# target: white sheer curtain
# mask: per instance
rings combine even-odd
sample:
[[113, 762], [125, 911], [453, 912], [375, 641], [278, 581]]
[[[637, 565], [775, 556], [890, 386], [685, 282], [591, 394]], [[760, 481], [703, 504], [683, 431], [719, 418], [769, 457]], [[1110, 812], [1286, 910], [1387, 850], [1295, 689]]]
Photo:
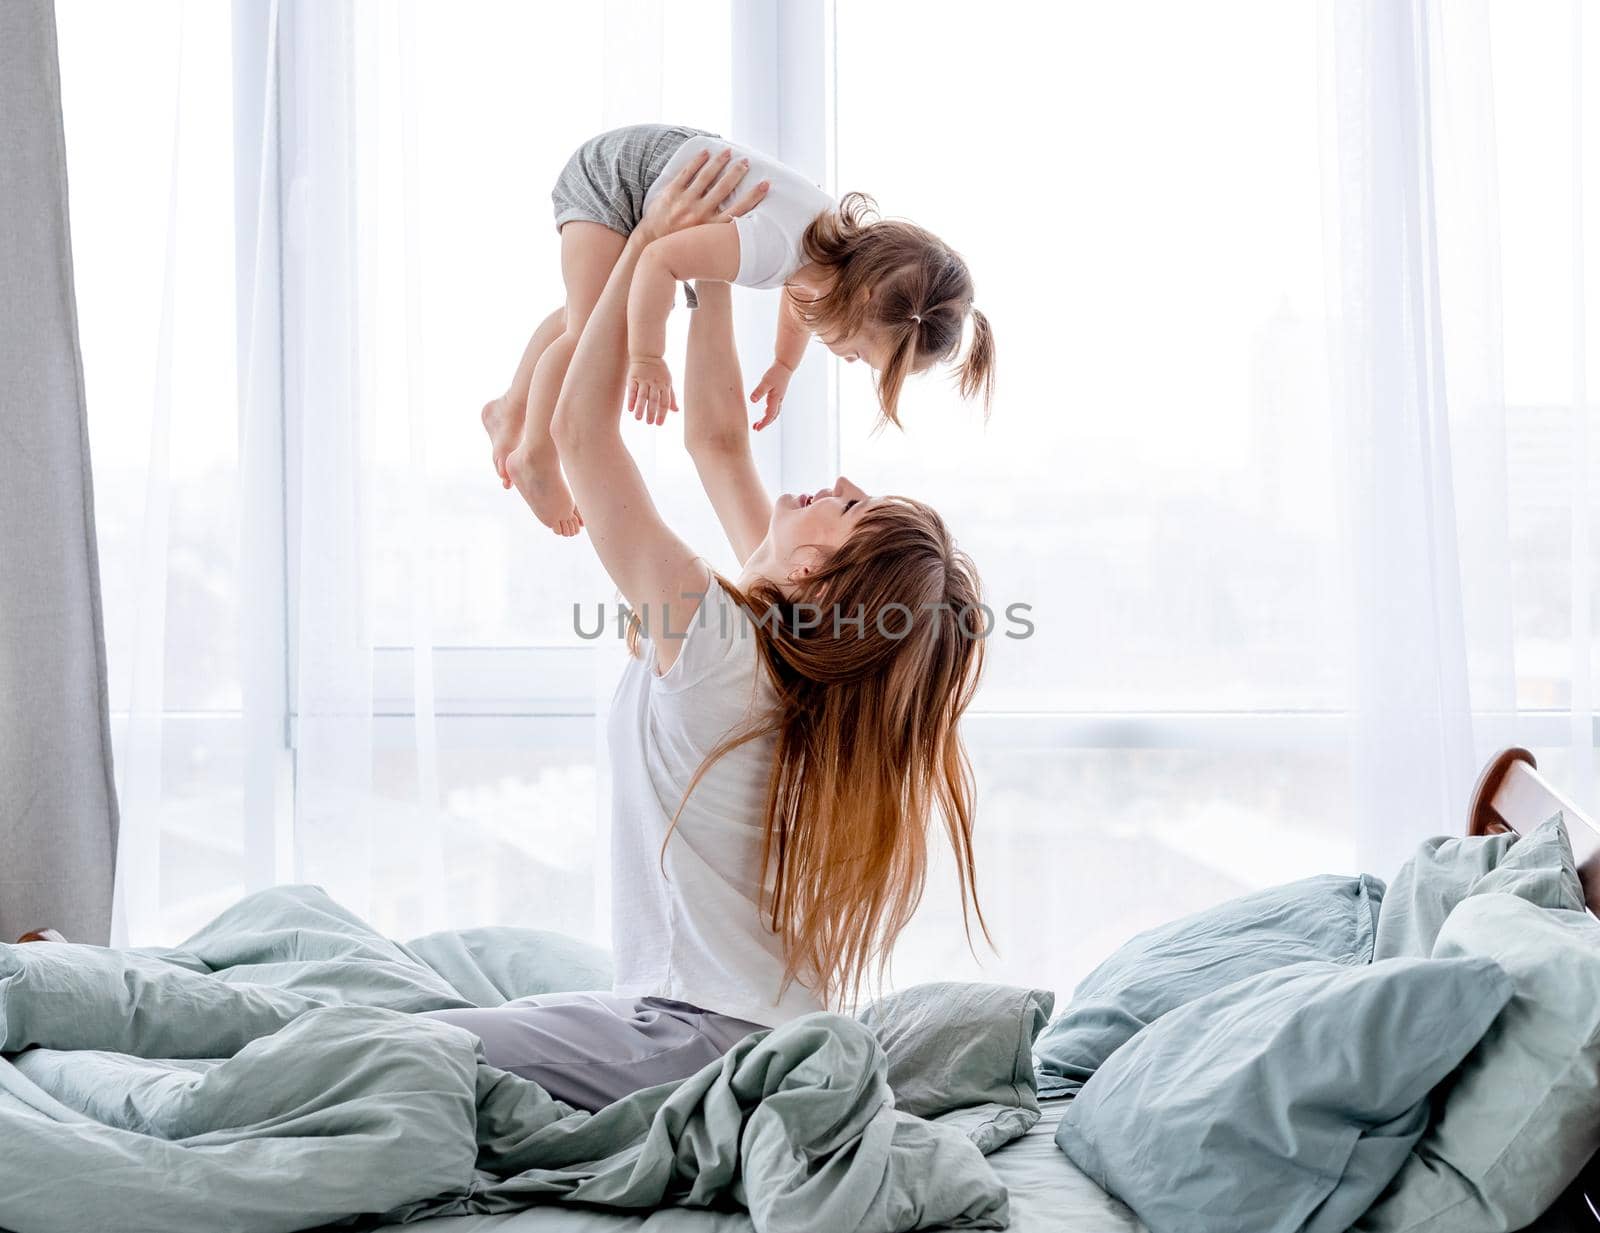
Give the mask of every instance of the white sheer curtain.
[[[1530, 306], [1549, 330], [1570, 312], [1570, 443], [1562, 498], [1571, 548], [1567, 592], [1565, 724], [1519, 732], [1516, 615], [1518, 578], [1514, 577], [1512, 470], [1520, 461], [1508, 435], [1502, 241], [1534, 220], [1501, 215], [1492, 15], [1488, 4], [1350, 0], [1324, 8], [1326, 231], [1334, 422], [1339, 430], [1354, 639], [1351, 674], [1356, 817], [1363, 867], [1393, 869], [1419, 836], [1459, 829], [1476, 767], [1491, 750], [1523, 740], [1563, 752], [1561, 771], [1581, 800], [1592, 800], [1593, 728], [1590, 527], [1595, 514], [1587, 443], [1593, 416], [1582, 382], [1590, 343], [1584, 334], [1582, 7], [1567, 8], [1575, 55], [1547, 70], [1564, 74], [1566, 114], [1545, 115], [1545, 123], [1575, 125], [1563, 161], [1541, 173], [1547, 189], [1569, 180], [1575, 275], [1560, 289], [1572, 298]], [[1526, 89], [1526, 65], [1511, 65], [1512, 89]], [[1548, 647], [1525, 639], [1521, 655], [1537, 661]], [[1523, 662], [1524, 680], [1550, 665]], [[1543, 557], [1566, 546], [1546, 543], [1535, 548]], [[1498, 16], [1515, 25], [1517, 10], [1499, 10]]]
[[1352, 661], [1356, 801], [1365, 866], [1390, 870], [1419, 834], [1446, 833], [1461, 818], [1480, 751], [1509, 741], [1514, 692], [1507, 543], [1504, 403], [1499, 361], [1498, 247], [1493, 117], [1485, 96], [1489, 86], [1486, 12], [1468, 3], [1446, 14], [1428, 4], [1358, 3], [1331, 8], [1330, 192], [1325, 207], [1329, 317], [1334, 324], [1333, 386], [1341, 439], [1355, 643]]
[[[987, 680], [968, 725], [979, 776], [978, 869], [1002, 955], [979, 969], [954, 941], [959, 905], [936, 876], [898, 977], [975, 973], [1068, 986], [1132, 931], [1274, 881], [1345, 867], [1387, 875], [1422, 836], [1459, 831], [1478, 760], [1500, 744], [1530, 745], [1556, 780], [1594, 804], [1594, 405], [1581, 372], [1600, 356], [1586, 300], [1596, 284], [1596, 93], [1600, 23], [1569, 0], [1508, 4], [1136, 0], [1122, 5], [1038, 7], [1024, 25], [955, 0], [836, 5], [837, 181], [943, 234], [967, 256], [999, 339], [1001, 392], [988, 425], [931, 379], [912, 383], [905, 434], [870, 436], [871, 390], [859, 370], [838, 375], [843, 467], [866, 483], [931, 499], [973, 554], [997, 603], [1031, 602], [1037, 636], [992, 646]], [[908, 120], [907, 99], [923, 99], [929, 64], [949, 64], [960, 48], [961, 98]], [[1010, 178], [998, 200], [990, 176], [966, 172], [968, 156]]]
[[90, 435], [93, 444], [117, 788], [123, 812], [113, 940], [154, 941], [175, 932], [159, 924], [171, 909], [184, 924], [204, 917], [247, 888], [241, 820], [239, 512], [236, 315], [231, 22], [227, 6], [163, 4], [117, 8], [69, 2], [56, 6]]
[[[932, 378], [914, 384], [906, 434], [870, 434], [872, 394], [860, 369], [835, 371], [837, 422], [817, 430], [855, 479], [933, 500], [977, 559], [997, 603], [1032, 603], [1036, 636], [996, 644], [969, 732], [980, 782], [980, 881], [1001, 956], [969, 956], [943, 872], [903, 947], [897, 980], [969, 975], [1066, 987], [1131, 930], [1270, 881], [1350, 865], [1385, 873], [1419, 836], [1460, 828], [1462, 797], [1483, 754], [1514, 740], [1594, 802], [1595, 406], [1596, 165], [1600, 24], [1569, 0], [1503, 6], [1418, 0], [1059, 6], [1012, 20], [953, 1], [738, 8], [761, 52], [740, 59], [748, 101], [734, 114], [732, 7], [721, 0], [611, 0], [593, 5], [236, 2], [114, 6], [58, 0], [74, 230], [123, 819], [121, 920], [132, 941], [171, 940], [249, 888], [310, 878], [393, 932], [487, 921], [543, 925], [603, 939], [606, 913], [603, 716], [618, 651], [574, 636], [571, 607], [611, 598], [589, 551], [546, 536], [492, 479], [476, 414], [560, 289], [547, 189], [572, 146], [609, 125], [657, 118], [720, 130], [825, 133], [836, 189], [865, 188], [965, 251], [1001, 340], [1001, 395], [988, 426]], [[671, 428], [631, 438], [676, 526], [709, 552], [721, 542]], [[825, 15], [815, 114], [758, 79], [784, 51], [775, 13]], [[907, 99], [929, 109], [926, 72], [960, 46], [970, 100], [908, 125]], [[1031, 178], [1027, 225], [1013, 225], [988, 173], [953, 172], [951, 152]], [[794, 407], [785, 437], [804, 443], [811, 407]]]
[[[169, 942], [244, 892], [279, 881], [313, 881], [394, 934], [493, 920], [603, 937], [606, 909], [602, 716], [618, 648], [578, 639], [572, 609], [612, 595], [586, 547], [549, 536], [494, 479], [476, 408], [505, 382], [531, 326], [562, 299], [548, 189], [570, 149], [605, 126], [673, 117], [728, 131], [727, 6], [695, 0], [620, 0], [559, 12], [498, 0], [448, 6], [253, 0], [225, 6], [167, 0], [131, 11], [66, 0], [60, 6], [75, 236], [83, 252], [86, 369], [97, 457], [119, 791], [126, 806], [117, 916], [118, 940]], [[634, 440], [645, 469], [689, 477], [674, 430]], [[685, 482], [663, 496], [679, 523], [709, 531], [709, 512]], [[668, 74], [694, 47], [695, 71]]]
[[[172, 44], [170, 148], [140, 171], [165, 182], [164, 249], [149, 431], [135, 556], [121, 562], [132, 601], [112, 618], [134, 631], [121, 668], [132, 679], [117, 767], [129, 813], [119, 883], [117, 937], [150, 941], [246, 890], [289, 879], [317, 881], [355, 909], [426, 929], [439, 919], [436, 871], [443, 866], [430, 653], [411, 656], [415, 705], [410, 794], [374, 793], [374, 598], [378, 421], [398, 426], [405, 445], [383, 479], [402, 492], [397, 568], [421, 579], [428, 550], [426, 457], [417, 426], [422, 350], [416, 327], [416, 242], [408, 221], [417, 201], [416, 137], [412, 7], [281, 4], [236, 7], [234, 27], [204, 6], [174, 5], [149, 16]], [[173, 464], [173, 434], [197, 434], [206, 415], [237, 425], [202, 464], [237, 493], [214, 512], [226, 554], [205, 584], [230, 599], [235, 623], [168, 608], [184, 565], [175, 558], [171, 506], [198, 485]], [[230, 416], [224, 384], [207, 406], [191, 392], [174, 407], [174, 374], [197, 371], [225, 338], [240, 400]], [[236, 779], [190, 796], [172, 771], [185, 753], [199, 763], [224, 762]], [[428, 586], [408, 586], [410, 644], [431, 651]], [[211, 660], [204, 707], [185, 708], [174, 698], [197, 658]], [[393, 296], [404, 346], [385, 338], [397, 323], [379, 309], [378, 272], [401, 271]], [[406, 366], [380, 385], [375, 357], [385, 347], [407, 356]], [[285, 39], [295, 50], [292, 105], [280, 107]], [[236, 279], [202, 281], [194, 267], [226, 262]], [[223, 53], [235, 74], [196, 71], [196, 61]], [[382, 874], [385, 900], [375, 901], [379, 855], [403, 852]], [[231, 154], [239, 174], [217, 176], [216, 161]], [[185, 709], [221, 717], [210, 725], [178, 716]], [[189, 231], [179, 220], [202, 209], [206, 225]], [[236, 323], [222, 336], [201, 321]], [[205, 729], [184, 750], [185, 727]], [[215, 120], [217, 110], [236, 123], [232, 134]], [[284, 774], [288, 738], [293, 738], [292, 773]], [[278, 151], [294, 152], [279, 174]], [[387, 161], [397, 139], [404, 158]]]

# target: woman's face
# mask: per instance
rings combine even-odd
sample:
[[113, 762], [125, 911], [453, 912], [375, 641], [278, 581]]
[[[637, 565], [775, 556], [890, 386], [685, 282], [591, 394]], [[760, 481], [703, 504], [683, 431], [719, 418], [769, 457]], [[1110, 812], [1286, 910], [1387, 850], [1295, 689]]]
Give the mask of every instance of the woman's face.
[[866, 492], [841, 475], [832, 486], [812, 493], [782, 494], [774, 502], [764, 549], [763, 567], [783, 575], [773, 579], [781, 584], [815, 566], [822, 557], [845, 542], [872, 499]]

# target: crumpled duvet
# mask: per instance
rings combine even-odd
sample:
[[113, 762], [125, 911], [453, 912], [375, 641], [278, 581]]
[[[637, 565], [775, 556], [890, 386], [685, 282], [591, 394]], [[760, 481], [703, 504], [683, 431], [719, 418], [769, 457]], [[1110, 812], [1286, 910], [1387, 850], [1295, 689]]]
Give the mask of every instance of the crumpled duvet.
[[476, 1036], [414, 1012], [474, 1004], [414, 950], [382, 938], [315, 888], [287, 886], [244, 899], [177, 950], [118, 951], [77, 945], [0, 946], [0, 1224], [20, 1233], [85, 1230], [294, 1230], [361, 1215], [401, 1221], [565, 1202], [633, 1209], [670, 1204], [746, 1207], [758, 1230], [1002, 1228], [1008, 1223], [1007, 1195], [977, 1148], [961, 1131], [895, 1110], [883, 1052], [869, 1031], [851, 1018], [821, 1012], [746, 1038], [720, 1060], [681, 1082], [644, 1090], [593, 1115], [556, 1101], [536, 1084], [486, 1065]]

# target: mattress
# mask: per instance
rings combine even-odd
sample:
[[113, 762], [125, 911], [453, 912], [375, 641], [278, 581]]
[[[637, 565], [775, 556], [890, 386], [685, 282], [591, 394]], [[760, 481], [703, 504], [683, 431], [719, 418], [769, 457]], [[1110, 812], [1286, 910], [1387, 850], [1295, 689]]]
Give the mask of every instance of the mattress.
[[[1123, 1204], [1111, 1197], [1070, 1163], [1054, 1142], [1055, 1129], [1069, 1099], [1041, 1100], [1042, 1118], [1028, 1134], [990, 1155], [989, 1161], [1010, 1192], [1011, 1233], [1145, 1233], [1144, 1227]], [[426, 1229], [428, 1233], [701, 1233], [752, 1233], [753, 1226], [744, 1212], [669, 1208], [634, 1216], [548, 1205], [496, 1216], [436, 1218], [409, 1225], [407, 1229]]]

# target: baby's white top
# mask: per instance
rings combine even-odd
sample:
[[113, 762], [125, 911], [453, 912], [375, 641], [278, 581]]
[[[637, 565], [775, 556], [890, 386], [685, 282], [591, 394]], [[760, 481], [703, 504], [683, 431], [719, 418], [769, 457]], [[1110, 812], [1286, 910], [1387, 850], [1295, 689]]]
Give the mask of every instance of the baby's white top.
[[832, 197], [795, 170], [758, 151], [718, 138], [693, 136], [674, 154], [645, 195], [645, 206], [702, 151], [730, 148], [735, 159], [748, 157], [751, 166], [734, 199], [762, 180], [770, 180], [770, 190], [756, 208], [733, 220], [740, 244], [739, 271], [734, 281], [740, 285], [759, 288], [779, 288], [805, 261], [801, 242], [808, 227], [818, 215], [837, 206]]

